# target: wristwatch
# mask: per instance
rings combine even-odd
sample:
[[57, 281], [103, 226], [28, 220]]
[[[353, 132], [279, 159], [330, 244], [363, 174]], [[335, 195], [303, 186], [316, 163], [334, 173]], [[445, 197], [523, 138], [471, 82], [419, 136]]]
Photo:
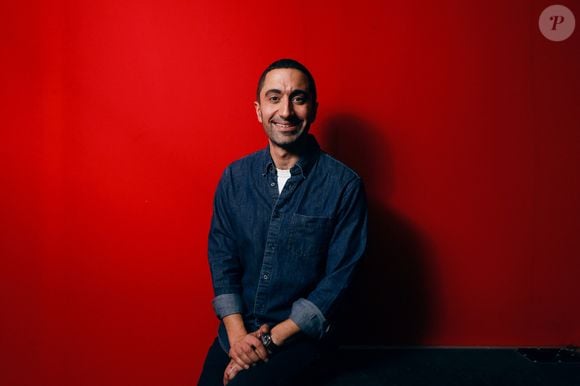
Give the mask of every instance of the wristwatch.
[[264, 346], [269, 355], [272, 355], [279, 351], [280, 347], [280, 346], [276, 345], [273, 341], [270, 333], [263, 333], [260, 338], [261, 338], [262, 343]]

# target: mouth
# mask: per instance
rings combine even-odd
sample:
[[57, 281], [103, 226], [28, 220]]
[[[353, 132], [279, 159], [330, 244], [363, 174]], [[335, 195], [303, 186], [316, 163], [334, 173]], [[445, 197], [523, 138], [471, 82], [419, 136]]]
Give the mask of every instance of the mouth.
[[296, 122], [274, 122], [273, 120], [272, 124], [277, 128], [282, 131], [292, 131], [298, 128], [298, 123]]

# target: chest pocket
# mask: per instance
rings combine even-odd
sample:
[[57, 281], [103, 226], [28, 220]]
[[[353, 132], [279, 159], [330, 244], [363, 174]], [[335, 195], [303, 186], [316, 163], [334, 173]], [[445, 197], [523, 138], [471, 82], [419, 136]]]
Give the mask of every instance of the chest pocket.
[[307, 256], [323, 254], [327, 251], [331, 235], [332, 223], [332, 219], [327, 217], [309, 216], [298, 214], [293, 214], [290, 226], [289, 244], [290, 251], [297, 256]]

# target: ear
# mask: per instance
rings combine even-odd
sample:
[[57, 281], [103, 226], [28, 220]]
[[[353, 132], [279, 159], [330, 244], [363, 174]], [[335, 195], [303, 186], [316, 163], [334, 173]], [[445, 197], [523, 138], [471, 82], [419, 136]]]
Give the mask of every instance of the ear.
[[254, 100], [254, 105], [257, 117], [259, 123], [262, 123], [262, 117], [261, 108], [259, 102], [255, 101]]

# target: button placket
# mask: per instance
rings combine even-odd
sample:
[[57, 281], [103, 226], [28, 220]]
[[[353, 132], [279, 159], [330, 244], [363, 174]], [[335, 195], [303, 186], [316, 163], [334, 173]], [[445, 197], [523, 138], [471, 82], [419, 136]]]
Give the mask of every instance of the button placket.
[[269, 185], [274, 197], [270, 221], [268, 228], [264, 254], [254, 303], [254, 312], [257, 316], [264, 311], [270, 285], [272, 268], [275, 253], [277, 245], [276, 244], [279, 235], [281, 224], [281, 217], [278, 208], [280, 204], [278, 190], [275, 182], [271, 181]]

